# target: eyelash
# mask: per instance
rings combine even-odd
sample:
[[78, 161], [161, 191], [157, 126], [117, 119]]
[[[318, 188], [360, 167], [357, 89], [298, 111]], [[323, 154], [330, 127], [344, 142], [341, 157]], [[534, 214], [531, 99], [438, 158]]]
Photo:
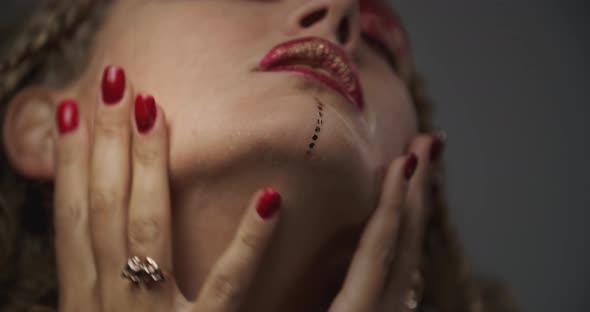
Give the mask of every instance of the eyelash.
[[378, 54], [383, 57], [392, 68], [397, 71], [398, 69], [398, 65], [397, 60], [393, 52], [389, 49], [379, 40], [371, 36], [364, 32], [362, 35], [363, 40]]

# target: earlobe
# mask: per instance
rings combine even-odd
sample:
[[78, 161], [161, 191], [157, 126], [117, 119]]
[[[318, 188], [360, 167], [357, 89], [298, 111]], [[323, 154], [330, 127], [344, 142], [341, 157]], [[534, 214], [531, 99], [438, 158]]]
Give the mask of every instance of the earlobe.
[[21, 174], [29, 178], [40, 180], [49, 180], [53, 178], [53, 151], [54, 143], [53, 135], [55, 127], [55, 119], [54, 115], [56, 104], [53, 90], [41, 87], [31, 87], [22, 91], [11, 100], [3, 120], [3, 139], [4, 149], [13, 167]]

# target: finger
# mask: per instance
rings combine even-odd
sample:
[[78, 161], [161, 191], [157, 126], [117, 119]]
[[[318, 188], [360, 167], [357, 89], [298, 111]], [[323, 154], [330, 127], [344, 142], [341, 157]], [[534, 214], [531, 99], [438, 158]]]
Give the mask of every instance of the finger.
[[[407, 201], [407, 213], [404, 224], [400, 246], [401, 250], [398, 261], [400, 262], [399, 269], [406, 272], [405, 277], [410, 281], [412, 272], [419, 268], [421, 255], [423, 238], [426, 221], [432, 202], [431, 190], [432, 174], [434, 168], [437, 155], [442, 147], [441, 139], [437, 136], [427, 135], [421, 135], [414, 140], [408, 149], [417, 155], [422, 161], [418, 164], [415, 175], [410, 182]], [[410, 266], [413, 266], [413, 270], [407, 271]]]
[[152, 96], [137, 95], [135, 100], [132, 154], [133, 175], [129, 213], [128, 230], [128, 243], [130, 256], [138, 256], [142, 259], [149, 257], [155, 260], [162, 269], [170, 272], [172, 264], [171, 256], [170, 201], [167, 166], [168, 158], [167, 133], [163, 111], [158, 108]]
[[417, 163], [416, 155], [410, 155], [398, 158], [393, 162], [388, 171], [384, 183], [382, 193], [378, 206], [370, 220], [362, 236], [357, 250], [354, 256], [342, 289], [333, 303], [330, 311], [372, 311], [376, 305], [383, 288], [385, 279], [396, 247], [400, 218], [408, 187], [407, 182], [412, 175]]
[[[429, 203], [425, 202], [430, 198], [430, 188], [433, 181], [435, 170], [438, 169], [438, 163], [442, 155], [446, 138], [445, 132], [440, 132], [432, 135], [421, 135], [415, 138], [411, 143], [409, 147], [409, 152], [414, 152], [420, 159], [424, 159], [417, 168], [416, 173], [411, 182], [408, 195], [408, 205], [412, 207], [427, 208]], [[422, 211], [417, 209], [408, 211]]]
[[281, 198], [280, 194], [270, 188], [257, 193], [251, 202], [239, 227], [236, 236], [215, 266], [205, 282], [197, 301], [196, 311], [219, 311], [227, 312], [236, 310], [243, 296], [254, 276], [261, 258], [261, 254], [265, 251], [274, 229], [278, 220]]
[[[129, 256], [136, 256], [145, 261], [148, 257], [154, 260], [164, 275], [164, 281], [143, 283], [145, 287], [133, 288], [133, 294], [142, 296], [142, 300], [137, 300], [133, 307], [139, 311], [164, 311], [170, 308], [178, 291], [171, 275], [172, 269], [170, 200], [168, 178], [168, 151], [167, 130], [163, 111], [159, 108], [152, 96], [139, 94], [135, 97], [134, 112], [132, 118], [132, 178], [127, 230]], [[157, 286], [158, 291], [154, 291]]]
[[421, 160], [410, 183], [406, 204], [407, 208], [404, 216], [398, 255], [393, 266], [386, 292], [388, 294], [384, 299], [384, 310], [399, 309], [406, 299], [407, 295], [413, 291], [413, 276], [419, 274], [420, 262], [422, 255], [422, 244], [427, 217], [431, 203], [430, 185], [432, 176], [432, 171], [442, 150], [442, 136], [421, 135], [416, 138], [409, 147], [409, 151], [415, 153]]
[[[130, 126], [131, 92], [122, 69], [110, 65], [105, 70], [101, 87], [102, 95], [96, 108], [93, 141], [94, 145], [91, 153], [90, 200], [90, 215], [93, 244], [99, 279], [104, 287], [114, 287], [120, 284], [121, 280], [120, 274], [127, 257], [126, 245], [127, 241], [126, 228], [128, 198], [130, 174]], [[119, 289], [111, 288], [112, 292], [116, 293]]]
[[60, 291], [60, 306], [66, 311], [73, 311], [83, 307], [79, 304], [91, 304], [93, 299], [93, 291], [96, 278], [95, 268], [88, 225], [88, 194], [87, 189], [88, 183], [88, 133], [83, 118], [79, 118], [78, 104], [73, 100], [65, 100], [59, 104], [56, 115], [58, 128], [58, 133], [55, 139], [56, 145], [55, 153], [54, 210], [55, 247]]

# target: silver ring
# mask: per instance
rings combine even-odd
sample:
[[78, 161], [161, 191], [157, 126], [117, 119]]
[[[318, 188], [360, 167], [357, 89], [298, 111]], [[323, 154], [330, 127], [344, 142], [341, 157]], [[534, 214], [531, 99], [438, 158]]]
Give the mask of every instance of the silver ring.
[[408, 309], [411, 311], [416, 311], [418, 307], [418, 300], [416, 292], [414, 289], [411, 289], [408, 293], [407, 297], [405, 299], [404, 303], [407, 309]]
[[129, 279], [133, 283], [138, 286], [142, 283], [149, 285], [160, 282], [164, 281], [165, 279], [164, 275], [155, 260], [149, 257], [145, 257], [145, 261], [141, 261], [139, 257], [135, 256], [128, 259], [127, 264], [122, 272], [122, 277]]
[[145, 277], [144, 282], [149, 283], [147, 284], [160, 282], [165, 280], [164, 276], [157, 263], [152, 258], [148, 257], [146, 257], [146, 261], [144, 263], [144, 269]]
[[411, 279], [412, 287], [408, 291], [404, 299], [404, 303], [405, 307], [411, 311], [419, 311], [423, 287], [423, 280], [421, 272], [417, 270], [412, 273]]

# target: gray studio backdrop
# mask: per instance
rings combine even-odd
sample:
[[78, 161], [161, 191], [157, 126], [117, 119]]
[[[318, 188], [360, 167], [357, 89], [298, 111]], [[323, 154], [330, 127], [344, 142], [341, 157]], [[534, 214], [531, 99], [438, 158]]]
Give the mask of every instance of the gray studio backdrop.
[[[510, 286], [524, 311], [543, 312], [568, 311], [590, 312], [590, 300], [584, 300], [584, 291], [590, 291], [590, 237], [586, 227], [590, 217], [590, 192], [587, 181], [590, 172], [589, 125], [590, 104], [584, 92], [590, 88], [589, 42], [590, 14], [587, 1], [531, 0], [478, 1], [470, 0], [429, 1], [425, 0], [392, 0], [407, 24], [413, 43], [419, 68], [429, 80], [431, 94], [437, 105], [437, 124], [445, 128], [450, 135], [446, 158], [449, 169], [449, 183], [453, 217], [465, 244], [466, 252], [479, 272], [496, 275]], [[0, 31], [24, 16], [27, 7], [33, 0], [5, 0], [0, 3]]]
[[585, 91], [590, 90], [590, 67], [588, 61], [590, 54], [590, 14], [588, 1], [530, 0], [479, 1], [469, 0], [428, 1], [424, 0], [393, 0], [406, 22], [412, 39], [419, 67], [429, 80], [431, 93], [437, 105], [437, 122], [449, 132], [449, 143], [446, 156], [449, 169], [450, 195], [454, 219], [460, 230], [467, 252], [479, 271], [495, 274], [510, 284], [524, 311], [537, 312], [571, 311], [590, 312], [590, 300], [583, 295], [590, 290], [590, 233], [586, 228], [590, 220], [590, 193], [588, 179], [590, 172], [589, 124], [590, 102]]

